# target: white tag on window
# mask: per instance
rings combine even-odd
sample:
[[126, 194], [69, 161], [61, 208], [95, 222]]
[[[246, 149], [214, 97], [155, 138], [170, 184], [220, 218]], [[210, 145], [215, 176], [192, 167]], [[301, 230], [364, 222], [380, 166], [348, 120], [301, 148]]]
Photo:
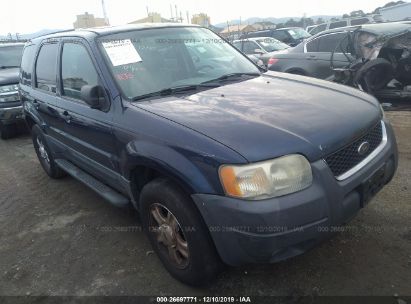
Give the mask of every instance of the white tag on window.
[[114, 66], [126, 65], [127, 64], [141, 62], [142, 59], [135, 48], [130, 39], [124, 40], [115, 40], [108, 42], [104, 42], [102, 43], [105, 50], [113, 65]]

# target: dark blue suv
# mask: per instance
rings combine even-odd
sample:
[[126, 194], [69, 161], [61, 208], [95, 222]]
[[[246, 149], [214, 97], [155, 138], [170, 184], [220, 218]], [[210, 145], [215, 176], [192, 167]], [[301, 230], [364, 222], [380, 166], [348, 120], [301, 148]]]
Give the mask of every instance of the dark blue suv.
[[201, 27], [170, 24], [151, 24], [73, 31], [54, 34], [34, 39], [25, 46], [20, 76], [20, 91], [24, 104], [25, 119], [31, 130], [35, 150], [42, 166], [50, 177], [57, 178], [69, 174], [84, 183], [114, 205], [121, 206], [133, 205], [140, 213], [143, 227], [160, 259], [171, 274], [183, 282], [195, 285], [210, 281], [224, 264], [237, 265], [252, 262], [264, 263], [279, 261], [302, 253], [332, 234], [336, 226], [348, 222], [393, 176], [397, 166], [397, 152], [394, 134], [380, 106], [373, 97], [352, 88], [300, 76], [262, 71], [244, 55], [211, 31]]

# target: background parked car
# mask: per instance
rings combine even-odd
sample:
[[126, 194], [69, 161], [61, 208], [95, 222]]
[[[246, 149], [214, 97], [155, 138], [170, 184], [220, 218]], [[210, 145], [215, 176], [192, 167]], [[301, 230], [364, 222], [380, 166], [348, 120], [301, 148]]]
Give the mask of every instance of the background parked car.
[[290, 28], [285, 28], [273, 30], [272, 29], [256, 31], [247, 33], [241, 36], [240, 39], [252, 38], [259, 37], [269, 37], [274, 38], [291, 46], [295, 46], [302, 42], [305, 38], [306, 39], [312, 36], [303, 29], [296, 27]]
[[263, 63], [266, 67], [269, 63], [269, 61], [274, 53], [278, 51], [288, 49], [289, 47], [288, 45], [276, 39], [268, 37], [259, 37], [257, 38], [250, 38], [239, 40], [233, 41], [233, 45], [239, 50], [248, 55], [253, 55], [258, 58], [262, 60]]
[[0, 137], [3, 139], [8, 139], [14, 134], [17, 127], [16, 125], [25, 122], [22, 118], [22, 108], [18, 92], [19, 72], [20, 62], [21, 60], [24, 43], [1, 43], [0, 41]]
[[356, 26], [364, 24], [371, 23], [381, 22], [383, 21], [380, 15], [374, 15], [370, 16], [358, 17], [353, 18], [349, 18], [337, 21], [331, 21], [324, 23], [316, 25], [308, 26], [305, 30], [312, 35], [315, 35], [323, 31], [332, 29], [345, 27], [350, 26]]
[[341, 68], [349, 64], [350, 55], [341, 52], [347, 48], [348, 42], [346, 38], [349, 32], [359, 27], [350, 27], [348, 28], [336, 29], [323, 32], [305, 41], [296, 47], [287, 49], [273, 54], [271, 64], [267, 67], [271, 70], [290, 73], [315, 77], [318, 78], [325, 79], [334, 75], [334, 71], [331, 67], [331, 55], [341, 41], [345, 39], [345, 41], [334, 54], [333, 58], [334, 68]]

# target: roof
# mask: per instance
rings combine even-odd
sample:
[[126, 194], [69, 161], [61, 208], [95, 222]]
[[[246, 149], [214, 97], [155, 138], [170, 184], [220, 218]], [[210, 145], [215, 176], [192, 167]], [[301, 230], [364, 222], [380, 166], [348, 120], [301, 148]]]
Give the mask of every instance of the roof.
[[175, 23], [142, 23], [138, 24], [130, 24], [118, 26], [107, 26], [91, 28], [83, 29], [68, 30], [37, 37], [33, 40], [50, 38], [49, 39], [61, 37], [68, 37], [72, 36], [83, 37], [88, 38], [102, 35], [106, 35], [118, 33], [135, 30], [139, 30], [155, 28], [180, 27], [199, 27], [198, 25]]
[[351, 26], [338, 28], [324, 31], [317, 34], [312, 37], [316, 37], [324, 34], [325, 33], [331, 33], [357, 29], [377, 35], [390, 35], [407, 31], [411, 31], [411, 21], [403, 21], [401, 22], [379, 23], [370, 24], [366, 24], [358, 26]]
[[297, 27], [288, 27], [284, 28], [272, 29], [267, 29], [257, 30], [249, 33], [257, 33], [266, 32], [283, 31], [295, 29], [301, 29], [305, 30], [303, 28]]
[[280, 30], [284, 30], [299, 29], [304, 29], [300, 27], [285, 27], [287, 28], [283, 28], [275, 29], [275, 31]]

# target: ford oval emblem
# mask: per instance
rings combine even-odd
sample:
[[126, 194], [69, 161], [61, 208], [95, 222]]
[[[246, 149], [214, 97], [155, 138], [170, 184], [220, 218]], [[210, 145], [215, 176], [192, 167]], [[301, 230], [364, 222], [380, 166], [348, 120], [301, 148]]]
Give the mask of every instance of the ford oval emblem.
[[370, 146], [369, 142], [365, 141], [366, 142], [361, 143], [360, 146], [359, 146], [357, 151], [359, 155], [363, 155], [367, 153], [369, 150]]

